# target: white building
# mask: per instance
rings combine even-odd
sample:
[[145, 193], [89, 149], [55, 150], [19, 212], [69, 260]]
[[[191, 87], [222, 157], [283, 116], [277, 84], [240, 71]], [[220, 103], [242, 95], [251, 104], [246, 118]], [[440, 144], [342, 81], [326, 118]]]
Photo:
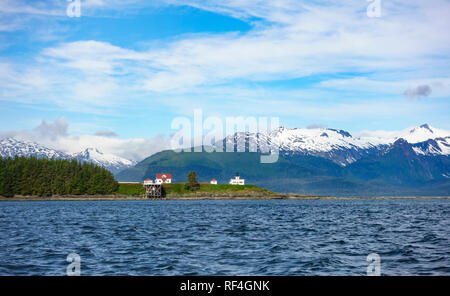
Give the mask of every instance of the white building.
[[217, 185], [217, 180], [216, 179], [212, 179], [210, 182], [210, 184], [214, 184]]
[[154, 184], [152, 180], [150, 179], [145, 179], [144, 181], [144, 185], [147, 185]]
[[239, 173], [238, 175], [237, 173], [234, 179], [230, 179], [230, 180], [229, 184], [234, 185], [245, 185], [245, 179], [240, 179]]
[[157, 174], [156, 177], [155, 182], [156, 184], [171, 183], [172, 179], [172, 175], [170, 174]]

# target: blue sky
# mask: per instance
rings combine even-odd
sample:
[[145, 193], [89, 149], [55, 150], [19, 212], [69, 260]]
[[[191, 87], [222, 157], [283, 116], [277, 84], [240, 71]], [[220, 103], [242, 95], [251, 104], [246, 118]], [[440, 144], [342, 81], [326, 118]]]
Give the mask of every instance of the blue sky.
[[[369, 2], [362, 0], [330, 1], [296, 1], [290, 0], [268, 1], [249, 0], [217, 1], [183, 1], [81, 0], [81, 17], [67, 17], [66, 12], [68, 2], [64, 0], [33, 1], [15, 0], [0, 0], [0, 132], [5, 133], [34, 129], [44, 122], [64, 125], [70, 135], [92, 135], [99, 131], [114, 132], [121, 139], [153, 139], [159, 135], [168, 136], [175, 131], [170, 130], [171, 121], [178, 116], [192, 116], [194, 108], [201, 108], [205, 116], [278, 116], [283, 126], [294, 127], [321, 125], [355, 132], [363, 130], [396, 130], [427, 123], [440, 128], [450, 129], [449, 113], [450, 107], [450, 2], [446, 0], [415, 1], [381, 1], [381, 18], [369, 18], [366, 13]], [[421, 92], [424, 86], [430, 91]]]

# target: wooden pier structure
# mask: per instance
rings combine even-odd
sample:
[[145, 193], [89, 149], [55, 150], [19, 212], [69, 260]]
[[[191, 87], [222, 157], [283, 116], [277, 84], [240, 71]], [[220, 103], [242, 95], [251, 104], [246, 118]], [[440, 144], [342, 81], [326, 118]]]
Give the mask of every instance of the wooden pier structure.
[[162, 184], [156, 184], [149, 180], [145, 180], [143, 185], [145, 188], [145, 192], [144, 197], [147, 198], [162, 198], [163, 196]]

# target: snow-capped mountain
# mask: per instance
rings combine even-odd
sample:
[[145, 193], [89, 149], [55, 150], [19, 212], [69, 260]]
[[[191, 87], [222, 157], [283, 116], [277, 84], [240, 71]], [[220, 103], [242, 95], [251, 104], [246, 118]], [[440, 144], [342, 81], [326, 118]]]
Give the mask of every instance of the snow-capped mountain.
[[[330, 160], [342, 166], [346, 166], [368, 156], [387, 153], [394, 142], [400, 139], [405, 140], [411, 147], [415, 154], [420, 155], [439, 156], [450, 156], [450, 131], [435, 128], [425, 124], [420, 126], [399, 131], [389, 132], [380, 131], [359, 133], [355, 136], [346, 131], [327, 128], [321, 128], [313, 129], [280, 127], [267, 133], [238, 133], [227, 137], [216, 145], [220, 143], [229, 151], [230, 147], [235, 151], [256, 151], [267, 153], [271, 147], [277, 147], [281, 154], [288, 156], [304, 155], [320, 157]], [[82, 162], [87, 161], [104, 167], [115, 173], [135, 165], [133, 161], [111, 154], [104, 153], [95, 148], [89, 148], [77, 153], [69, 154], [34, 143], [11, 138], [7, 138], [0, 141], [0, 157], [29, 156], [35, 156], [39, 158], [58, 158], [69, 159], [74, 158]]]
[[445, 130], [434, 128], [426, 124], [417, 127], [397, 132], [379, 133], [381, 132], [366, 133], [361, 136], [355, 137], [346, 131], [326, 128], [309, 129], [299, 128], [291, 128], [281, 127], [267, 133], [237, 133], [231, 136], [226, 137], [223, 142], [223, 147], [234, 147], [234, 151], [243, 151], [244, 147], [248, 151], [252, 148], [264, 152], [264, 147], [277, 147], [282, 154], [289, 155], [293, 155], [297, 154], [306, 155], [317, 156], [329, 159], [343, 166], [350, 164], [366, 156], [386, 151], [396, 140], [403, 139], [413, 145], [413, 149], [417, 154], [428, 155], [450, 155], [450, 132]]
[[103, 167], [109, 170], [114, 173], [118, 172], [124, 169], [135, 165], [135, 162], [112, 154], [107, 154], [102, 152], [95, 148], [88, 148], [83, 151], [72, 155], [72, 158], [74, 158], [81, 162], [90, 162]]
[[19, 156], [29, 157], [33, 156], [39, 158], [72, 159], [76, 159], [81, 162], [90, 162], [103, 167], [114, 173], [116, 173], [126, 168], [133, 166], [136, 162], [111, 154], [103, 153], [95, 148], [89, 148], [78, 153], [70, 154], [64, 153], [64, 152], [49, 148], [36, 143], [12, 138], [6, 138], [1, 140], [0, 141], [0, 156], [5, 158]]
[[[178, 153], [168, 150], [160, 152], [147, 158], [131, 169], [127, 169], [116, 175], [119, 181], [138, 181], [149, 177], [163, 168], [174, 175], [176, 182], [184, 181], [186, 175], [194, 168], [198, 173], [200, 181], [205, 182], [214, 177], [221, 183], [227, 182], [234, 173], [238, 172], [253, 184], [262, 186], [273, 191], [338, 196], [448, 196], [450, 192], [450, 149], [448, 132], [424, 125], [397, 132], [384, 131], [359, 133], [354, 135], [342, 130], [324, 129], [279, 128], [268, 133], [255, 134], [245, 133], [236, 133], [215, 143], [217, 151], [234, 151], [247, 153], [209, 153], [207, 149], [203, 154], [191, 153]], [[280, 154], [276, 163], [261, 163], [259, 155], [253, 152], [269, 153], [264, 147], [266, 143], [279, 145]]]
[[446, 156], [450, 155], [450, 131], [436, 128], [424, 123], [423, 125], [397, 132], [391, 132], [387, 134], [381, 135], [377, 132], [369, 134], [361, 138], [375, 142], [384, 143], [389, 145], [389, 147], [398, 140], [405, 140], [411, 147], [414, 152], [418, 155], [423, 155], [438, 156], [436, 155]]
[[445, 137], [447, 138], [441, 138], [431, 139], [421, 142], [412, 144], [414, 152], [419, 155], [450, 155], [450, 137]]
[[403, 138], [409, 143], [413, 144], [422, 142], [426, 141], [430, 139], [446, 139], [450, 138], [450, 131], [442, 130], [444, 129], [439, 129], [432, 127], [427, 124], [424, 124], [420, 126], [413, 128], [408, 131], [404, 131], [400, 132], [398, 136], [394, 140], [394, 141], [399, 138]]
[[13, 138], [6, 138], [1, 140], [0, 141], [0, 156], [4, 158], [13, 157], [17, 156], [22, 157], [22, 156], [27, 157], [33, 156], [39, 158], [45, 158], [52, 159], [50, 158], [61, 159], [67, 159], [71, 158], [69, 155], [63, 152], [45, 147], [33, 142], [26, 141]]
[[[200, 181], [205, 182], [214, 177], [221, 183], [227, 182], [234, 173], [238, 172], [253, 184], [279, 192], [288, 192], [334, 196], [448, 196], [450, 192], [450, 175], [449, 132], [426, 125], [399, 131], [360, 132], [353, 135], [345, 131], [325, 128], [313, 129], [289, 128], [282, 127], [267, 133], [235, 133], [215, 143], [216, 151], [232, 151], [248, 153], [211, 153], [207, 150], [201, 154], [193, 153], [176, 153], [170, 150], [162, 151], [145, 159], [132, 168], [123, 171], [116, 175], [119, 181], [139, 181], [149, 177], [163, 168], [174, 175], [175, 182], [182, 182], [189, 171], [195, 169], [198, 173]], [[259, 154], [247, 152], [259, 152], [266, 155], [273, 146], [280, 152], [277, 163], [261, 163]]]
[[233, 145], [240, 147], [244, 145], [238, 143], [247, 143], [245, 148], [252, 147], [258, 147], [258, 151], [267, 152], [270, 147], [276, 147], [282, 154], [289, 155], [301, 154], [321, 157], [329, 159], [341, 165], [346, 165], [359, 159], [369, 153], [373, 153], [385, 148], [385, 145], [377, 141], [373, 142], [353, 137], [347, 131], [323, 128], [314, 129], [292, 128], [281, 127], [267, 133], [252, 134], [246, 133], [238, 133], [232, 136], [226, 137], [224, 141], [224, 147], [229, 147]]

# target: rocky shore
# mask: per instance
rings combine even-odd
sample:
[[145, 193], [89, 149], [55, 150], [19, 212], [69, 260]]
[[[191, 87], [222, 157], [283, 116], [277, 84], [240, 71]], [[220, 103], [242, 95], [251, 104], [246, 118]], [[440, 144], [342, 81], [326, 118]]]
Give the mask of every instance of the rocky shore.
[[165, 198], [151, 199], [145, 198], [140, 195], [125, 195], [121, 194], [105, 195], [70, 195], [46, 197], [30, 196], [17, 196], [9, 198], [0, 196], [0, 201], [90, 201], [113, 200], [270, 200], [274, 199], [297, 200], [305, 199], [306, 200], [349, 200], [372, 199], [450, 199], [450, 196], [425, 197], [419, 196], [391, 197], [337, 197], [323, 196], [307, 195], [291, 194], [267, 193], [247, 191], [248, 192], [219, 192], [213, 193], [201, 192], [185, 194], [168, 194]]

